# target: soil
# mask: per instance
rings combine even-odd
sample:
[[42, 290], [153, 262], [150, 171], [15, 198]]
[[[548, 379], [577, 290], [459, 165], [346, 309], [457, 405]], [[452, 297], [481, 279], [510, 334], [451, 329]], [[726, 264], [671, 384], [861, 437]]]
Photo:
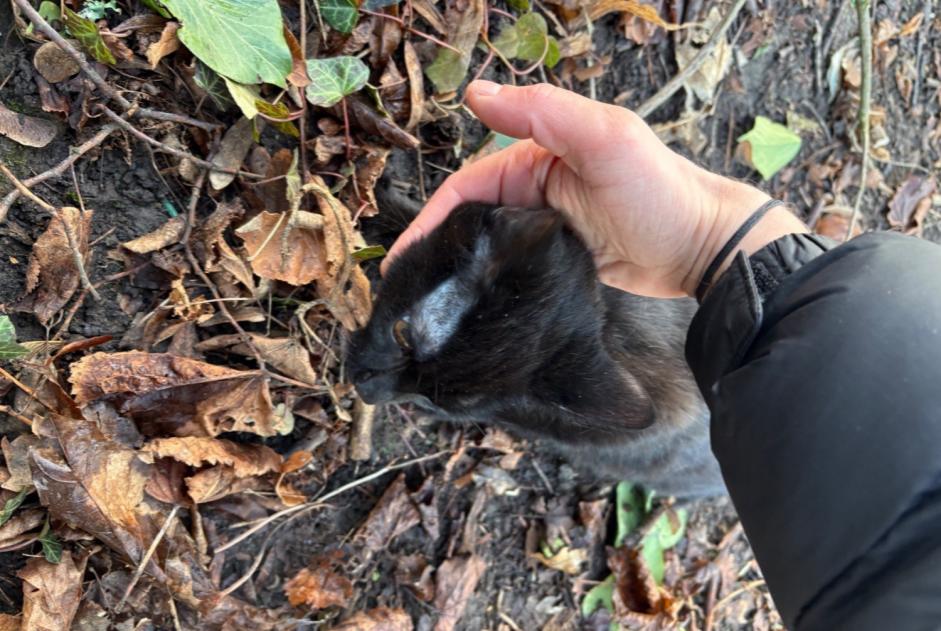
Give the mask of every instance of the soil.
[[[449, 464], [450, 453], [404, 470], [406, 485], [437, 510], [438, 532], [415, 526], [383, 548], [365, 551], [354, 535], [399, 472], [391, 472], [359, 486], [321, 510], [305, 513], [277, 532], [256, 577], [236, 593], [245, 599], [271, 608], [286, 605], [283, 585], [316, 555], [339, 549], [347, 554], [343, 570], [355, 583], [346, 612], [380, 606], [405, 607], [419, 630], [434, 628], [437, 610], [404, 584], [402, 558], [420, 558], [433, 569], [453, 555], [455, 546], [471, 547], [487, 567], [456, 629], [581, 629], [578, 614], [580, 597], [589, 586], [531, 560], [527, 532], [554, 515], [577, 516], [579, 502], [612, 497], [613, 490], [531, 445], [517, 444], [526, 453], [508, 473], [514, 485], [502, 493], [465, 475], [474, 466], [498, 466], [503, 453], [479, 446], [485, 428], [448, 426], [401, 410], [387, 410], [376, 422], [372, 460], [308, 474], [297, 487], [309, 496], [346, 484], [393, 462], [464, 446], [465, 456]], [[753, 36], [761, 40], [751, 56], [737, 55], [711, 106], [692, 105], [705, 110], [697, 125], [706, 142], [698, 153], [680, 141], [670, 146], [714, 171], [754, 182], [790, 204], [802, 219], [815, 221], [825, 207], [845, 207], [855, 195], [856, 177], [839, 193], [832, 187], [842, 171], [859, 163], [850, 136], [855, 107], [845, 90], [830, 104], [825, 77], [831, 55], [855, 34], [855, 15], [850, 2], [773, 3], [768, 0], [755, 15], [745, 10], [728, 31], [740, 46]], [[84, 204], [93, 210], [91, 278], [98, 279], [123, 271], [123, 264], [108, 254], [120, 244], [155, 229], [167, 219], [167, 201], [180, 210], [188, 192], [161, 177], [162, 160], [126, 138], [116, 137], [78, 162], [75, 171]], [[939, 116], [937, 51], [941, 49], [941, 31], [934, 25], [923, 45], [925, 74], [919, 103], [907, 104], [891, 68], [875, 72], [873, 91], [875, 104], [884, 109], [884, 125], [895, 164], [875, 163], [883, 184], [866, 192], [862, 222], [865, 229], [886, 229], [885, 210], [894, 191], [914, 170], [903, 163], [935, 169], [941, 156], [935, 131]], [[737, 519], [728, 499], [693, 502], [687, 535], [672, 554], [689, 563], [715, 558], [721, 542], [731, 548], [738, 583], [724, 586], [720, 596], [742, 588], [757, 593], [747, 606], [729, 606], [715, 617], [714, 629], [777, 628], [770, 604], [744, 537], [735, 535]], [[642, 45], [625, 38], [615, 15], [592, 25], [598, 59], [611, 58], [594, 87], [599, 100], [637, 107], [675, 74], [674, 36], [661, 34]], [[486, 130], [464, 113], [420, 129], [424, 145], [443, 149], [423, 152], [420, 165], [415, 152], [393, 150], [384, 177], [405, 187], [414, 199], [434, 190], [485, 138]], [[823, 129], [805, 137], [799, 156], [767, 183], [734, 155], [735, 139], [750, 128], [757, 114], [784, 121], [789, 111], [823, 123]], [[125, 280], [103, 286], [100, 301], [86, 299], [67, 327], [72, 337], [114, 336], [102, 350], [114, 350], [133, 318], [119, 303], [149, 310], [158, 297], [154, 287]], [[10, 305], [22, 294], [31, 246], [49, 221], [44, 211], [19, 201], [0, 228], [0, 305]], [[6, 35], [12, 20], [8, 3], [0, 3], [0, 19], [5, 43], [0, 50], [0, 102], [19, 112], [43, 116], [28, 52], [15, 34]], [[44, 149], [28, 149], [0, 136], [0, 160], [24, 179], [57, 163], [96, 128], [92, 123], [80, 135], [64, 128], [58, 139]], [[314, 440], [337, 452], [345, 448], [344, 424], [300, 420], [293, 434], [269, 443], [283, 453]], [[24, 559], [20, 551], [0, 554], [0, 610], [15, 613], [21, 609], [20, 581], [14, 576]], [[208, 505], [205, 514], [210, 539], [259, 510], [255, 504], [233, 500]], [[226, 559], [220, 573], [223, 586], [232, 582], [252, 565], [264, 537], [256, 536]], [[69, 175], [36, 187], [35, 192], [55, 204], [76, 204], [74, 186]], [[886, 0], [877, 4], [875, 23], [889, 18], [902, 25], [921, 8], [919, 3]], [[22, 339], [45, 339], [58, 327], [57, 321], [45, 330], [32, 316], [8, 310]], [[687, 110], [682, 90], [650, 117], [653, 124], [675, 121]], [[905, 37], [890, 44], [898, 47], [895, 64], [916, 63], [917, 37]], [[838, 163], [832, 179], [812, 182], [808, 167], [828, 160]], [[937, 203], [924, 222], [924, 237], [941, 242]], [[706, 583], [689, 595], [699, 608], [714, 606]], [[590, 580], [606, 576], [602, 548], [595, 549]], [[507, 82], [514, 79], [501, 65], [492, 64], [482, 77]], [[333, 622], [344, 612], [313, 615], [315, 622]], [[590, 84], [572, 79], [570, 88], [589, 95]], [[594, 620], [589, 628], [607, 628], [606, 620]], [[707, 10], [715, 3], [690, 2]], [[460, 139], [460, 152], [447, 147]], [[688, 22], [705, 14], [680, 16]], [[604, 541], [612, 543], [610, 522]], [[536, 74], [516, 81], [535, 82]], [[10, 189], [0, 182], [0, 196]]]

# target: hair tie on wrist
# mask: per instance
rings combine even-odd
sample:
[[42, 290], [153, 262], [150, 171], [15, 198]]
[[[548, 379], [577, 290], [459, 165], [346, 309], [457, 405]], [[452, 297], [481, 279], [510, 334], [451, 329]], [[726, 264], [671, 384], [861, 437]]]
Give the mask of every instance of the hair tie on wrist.
[[777, 206], [783, 206], [784, 202], [772, 199], [766, 202], [753, 212], [749, 217], [730, 238], [708, 266], [696, 290], [696, 299], [701, 303], [712, 283], [713, 277], [722, 263], [747, 234], [761, 219], [768, 211]]

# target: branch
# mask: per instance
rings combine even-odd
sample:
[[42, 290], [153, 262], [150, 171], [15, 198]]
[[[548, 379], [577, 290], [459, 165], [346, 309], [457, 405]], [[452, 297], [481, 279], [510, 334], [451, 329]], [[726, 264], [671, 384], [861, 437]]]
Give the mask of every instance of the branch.
[[871, 4], [870, 0], [856, 0], [859, 28], [861, 67], [860, 108], [859, 106], [858, 122], [863, 154], [860, 175], [859, 188], [853, 208], [844, 241], [850, 240], [856, 224], [865, 192], [870, 158], [870, 118], [872, 67], [872, 43], [870, 10]]

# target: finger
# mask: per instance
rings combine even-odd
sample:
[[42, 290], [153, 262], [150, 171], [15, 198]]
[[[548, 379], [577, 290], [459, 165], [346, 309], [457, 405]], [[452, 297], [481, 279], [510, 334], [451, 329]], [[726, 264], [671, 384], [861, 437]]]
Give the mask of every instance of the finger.
[[626, 135], [642, 121], [634, 114], [626, 109], [597, 102], [569, 91], [546, 84], [521, 87], [501, 85], [487, 81], [477, 80], [467, 87], [467, 102], [483, 124], [494, 130], [512, 137], [531, 139], [565, 161], [577, 171], [590, 160], [597, 159], [598, 151], [612, 148], [618, 138]]
[[429, 200], [419, 214], [393, 244], [380, 267], [380, 272], [384, 274], [392, 260], [406, 248], [429, 233], [443, 221], [456, 206], [468, 202], [496, 203], [513, 206], [545, 206], [544, 187], [554, 157], [531, 141], [520, 141], [496, 153], [481, 159], [462, 168], [447, 178]]

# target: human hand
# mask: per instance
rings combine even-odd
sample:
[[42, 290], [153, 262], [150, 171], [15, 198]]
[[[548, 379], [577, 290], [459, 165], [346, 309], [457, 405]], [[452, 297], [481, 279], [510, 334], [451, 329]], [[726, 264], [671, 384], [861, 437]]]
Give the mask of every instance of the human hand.
[[[547, 85], [512, 87], [477, 80], [467, 87], [467, 102], [484, 125], [521, 141], [454, 172], [438, 189], [415, 220], [393, 246], [382, 265], [383, 272], [395, 255], [439, 224], [456, 205], [476, 201], [527, 207], [550, 207], [560, 211], [591, 250], [602, 282], [633, 293], [658, 297], [693, 295], [704, 271], [721, 247], [754, 210], [769, 198], [756, 188], [709, 173], [667, 148], [637, 115], [626, 109], [593, 101], [568, 91]], [[739, 245], [750, 254], [783, 234], [806, 231], [803, 224], [781, 206], [769, 212]]]

